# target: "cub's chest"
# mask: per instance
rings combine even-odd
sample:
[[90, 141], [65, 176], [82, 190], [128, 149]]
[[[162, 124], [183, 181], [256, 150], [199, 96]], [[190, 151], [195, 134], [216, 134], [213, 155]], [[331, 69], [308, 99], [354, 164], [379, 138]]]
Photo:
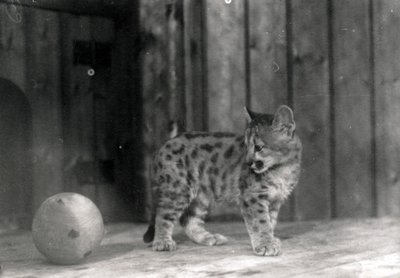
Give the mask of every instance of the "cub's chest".
[[292, 165], [288, 166], [283, 166], [278, 169], [271, 171], [266, 172], [260, 175], [257, 175], [251, 172], [247, 180], [250, 191], [253, 191], [261, 193], [266, 194], [270, 200], [284, 200], [288, 197], [295, 187], [298, 181], [299, 176], [298, 165]]

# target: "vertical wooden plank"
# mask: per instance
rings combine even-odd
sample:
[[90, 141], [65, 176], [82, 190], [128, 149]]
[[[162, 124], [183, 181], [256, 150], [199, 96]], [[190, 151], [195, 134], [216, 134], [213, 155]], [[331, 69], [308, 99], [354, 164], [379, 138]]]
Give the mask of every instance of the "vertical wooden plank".
[[[150, 167], [152, 155], [157, 147], [161, 145], [161, 138], [167, 139], [167, 128], [169, 115], [164, 109], [166, 101], [166, 81], [163, 75], [166, 70], [165, 55], [163, 55], [163, 47], [162, 43], [166, 25], [165, 20], [165, 8], [160, 1], [147, 1], [140, 4], [140, 25], [142, 26], [144, 33], [141, 39], [144, 49], [140, 54], [142, 82], [142, 129], [140, 132], [143, 134], [143, 159], [142, 174], [146, 195], [146, 214], [149, 219], [151, 214], [152, 200], [150, 178]], [[157, 121], [155, 120], [156, 114], [164, 116]]]
[[[130, 117], [130, 113], [124, 115], [118, 112], [127, 111], [118, 105], [118, 97], [125, 92], [120, 87], [118, 91], [114, 90], [112, 82], [112, 50], [114, 38], [114, 25], [111, 19], [96, 17], [89, 18], [90, 30], [90, 37], [96, 51], [94, 55], [93, 68], [95, 73], [91, 78], [91, 89], [93, 92], [93, 128], [94, 138], [93, 145], [95, 172], [95, 200], [103, 216], [104, 222], [117, 221], [125, 221], [129, 220], [130, 211], [126, 206], [126, 202], [124, 201], [125, 193], [120, 191], [120, 181], [115, 174], [116, 161], [118, 148], [117, 143], [118, 134], [116, 131], [115, 124], [120, 121], [131, 121]], [[129, 104], [129, 99], [125, 99], [125, 103]]]
[[[139, 212], [137, 207], [138, 199], [138, 186], [135, 182], [134, 175], [135, 169], [132, 162], [132, 132], [132, 91], [127, 86], [127, 77], [119, 70], [124, 70], [127, 64], [126, 58], [131, 55], [121, 56], [105, 52], [102, 57], [99, 51], [102, 46], [107, 50], [117, 51], [115, 28], [114, 22], [110, 19], [98, 17], [90, 17], [90, 35], [92, 40], [97, 43], [94, 65], [95, 74], [91, 79], [91, 86], [94, 93], [94, 123], [94, 158], [96, 162], [95, 200], [103, 216], [104, 221], [131, 221], [135, 219], [134, 215]], [[130, 26], [125, 17], [120, 23]], [[131, 35], [125, 33], [125, 37]], [[118, 66], [123, 64], [122, 69]]]
[[78, 158], [75, 153], [75, 148], [77, 148], [77, 143], [73, 142], [74, 135], [72, 130], [74, 126], [73, 118], [71, 117], [72, 105], [71, 99], [72, 93], [75, 88], [74, 84], [72, 82], [73, 62], [73, 51], [72, 30], [70, 27], [72, 15], [65, 13], [60, 13], [59, 18], [60, 24], [59, 32], [63, 34], [60, 38], [60, 58], [61, 70], [62, 92], [62, 117], [63, 139], [63, 148], [64, 158], [63, 165], [64, 163], [63, 174], [64, 190], [68, 192], [74, 192], [76, 189], [76, 182], [73, 173], [75, 164]]
[[244, 64], [245, 60], [244, 31], [244, 1], [207, 0], [206, 2], [207, 54], [208, 100], [209, 112], [209, 129], [213, 131], [232, 131], [243, 133], [244, 125], [243, 107], [245, 106], [246, 97], [245, 84], [245, 68]]
[[142, 25], [145, 33], [143, 38], [144, 42], [142, 55], [143, 93], [143, 103], [144, 139], [149, 150], [149, 152], [153, 152], [158, 146], [161, 146], [162, 142], [168, 138], [168, 123], [170, 116], [167, 108], [168, 106], [168, 59], [166, 51], [166, 36], [167, 32], [166, 13], [166, 7], [163, 1], [154, 0], [142, 3], [140, 16]]
[[90, 43], [91, 37], [90, 18], [86, 17], [67, 14], [63, 14], [62, 19], [62, 27], [61, 32], [63, 33], [62, 44], [63, 66], [63, 90], [64, 150], [65, 154], [64, 158], [65, 182], [65, 190], [80, 193], [86, 196], [92, 200], [95, 200], [95, 178], [94, 136], [93, 91], [91, 85], [92, 76], [89, 75], [90, 65], [75, 63], [74, 58], [74, 41], [85, 41]]
[[[143, 118], [144, 164], [143, 175], [149, 178], [149, 166], [153, 152], [163, 144], [169, 137], [169, 123], [172, 121], [180, 123], [184, 122], [185, 115], [184, 110], [184, 84], [180, 82], [184, 79], [183, 60], [184, 55], [183, 50], [182, 22], [183, 24], [182, 11], [183, 8], [181, 0], [162, 1], [160, 0], [152, 0], [140, 2], [140, 25], [142, 28], [142, 46], [140, 54], [142, 82]], [[148, 192], [150, 192], [150, 186], [147, 182], [146, 187]]]
[[0, 46], [1, 44], [0, 53], [0, 59], [1, 63], [0, 72], [0, 77], [6, 78], [16, 84], [20, 89], [25, 90], [26, 75], [25, 64], [25, 51], [26, 41], [24, 28], [26, 23], [23, 13], [23, 7], [13, 5], [0, 3]]
[[[127, 181], [126, 168], [132, 166], [126, 158], [130, 150], [129, 138], [132, 138], [132, 118], [130, 93], [126, 86], [127, 79], [125, 75], [120, 78], [112, 76], [124, 73], [115, 71], [114, 59], [126, 59], [126, 57], [112, 55], [114, 36], [114, 22], [108, 18], [77, 16], [63, 14], [63, 43], [64, 55], [63, 60], [68, 72], [66, 72], [64, 92], [64, 122], [66, 170], [66, 187], [70, 190], [81, 193], [93, 200], [99, 208], [105, 221], [124, 221], [132, 219], [132, 214], [128, 207], [129, 198], [126, 198], [131, 192], [122, 192], [128, 188], [127, 183], [131, 186], [132, 178]], [[76, 62], [76, 41], [85, 42], [90, 49], [83, 58], [84, 62]], [[123, 156], [125, 165], [121, 166], [121, 156]]]
[[400, 154], [400, 130], [399, 126], [400, 112], [399, 108], [400, 102], [400, 38], [399, 34], [400, 18], [400, 2], [393, 0], [388, 0], [384, 1], [374, 1], [373, 13], [375, 26], [373, 30], [374, 38], [375, 55], [376, 113], [376, 147], [377, 155], [376, 162], [377, 194], [378, 216], [392, 215], [400, 216], [400, 181], [399, 176]]
[[[92, 85], [93, 75], [88, 72], [93, 69], [92, 65], [76, 63], [74, 60], [74, 45], [70, 51], [72, 51], [71, 62], [73, 62], [71, 81], [73, 90], [70, 95], [71, 99], [71, 106], [72, 110], [68, 117], [71, 117], [72, 125], [70, 131], [74, 137], [73, 147], [75, 148], [74, 158], [77, 158], [73, 173], [76, 182], [75, 187], [75, 191], [84, 195], [94, 201], [96, 201], [96, 195], [97, 169], [95, 151], [95, 126], [94, 103], [94, 96], [95, 92]], [[84, 41], [91, 44], [91, 22], [89, 16], [71, 16], [71, 23], [70, 27], [72, 31], [71, 41]], [[85, 57], [90, 59], [92, 57]]]
[[168, 1], [152, 0], [141, 4], [141, 24], [144, 30], [142, 55], [143, 93], [145, 106], [150, 105], [150, 110], [144, 108], [145, 133], [150, 135], [149, 141], [157, 148], [168, 138], [168, 123], [171, 121], [180, 122], [184, 122], [184, 87], [182, 81], [184, 72], [183, 69], [183, 47], [182, 24], [183, 20], [182, 15], [182, 3], [180, 0]]
[[[206, 52], [207, 95], [208, 99], [207, 104], [208, 108], [208, 130], [213, 131], [230, 131], [240, 133], [244, 133], [245, 121], [243, 112], [243, 108], [246, 104], [245, 39], [245, 1], [206, 0], [205, 3], [205, 27], [206, 31], [205, 44]], [[216, 219], [223, 218], [228, 218], [240, 214], [238, 209], [224, 205], [218, 205], [213, 209], [212, 218]]]
[[204, 9], [202, 0], [191, 0], [189, 1], [184, 1], [184, 29], [185, 59], [185, 84], [186, 90], [185, 94], [186, 98], [186, 126], [187, 130], [205, 130], [207, 127], [207, 99], [205, 93], [205, 67], [204, 63], [205, 55], [204, 42], [205, 30], [203, 29]]
[[287, 85], [287, 72], [286, 47], [287, 43], [286, 39], [286, 12], [285, 1], [266, 0], [249, 0], [249, 40], [250, 62], [250, 85], [251, 89], [250, 102], [251, 108], [255, 111], [266, 113], [274, 113], [279, 106], [288, 102]]
[[112, 73], [112, 91], [116, 96], [115, 119], [114, 123], [115, 141], [115, 148], [117, 148], [115, 155], [115, 186], [124, 194], [123, 199], [123, 203], [128, 202], [127, 207], [127, 212], [134, 214], [130, 216], [130, 221], [143, 221], [147, 219], [146, 203], [148, 205], [148, 197], [146, 194], [146, 177], [144, 177], [143, 164], [145, 150], [142, 135], [143, 131], [142, 126], [142, 108], [141, 75], [139, 55], [141, 48], [139, 26], [140, 19], [138, 15], [138, 2], [132, 2], [128, 17], [119, 17], [114, 20], [115, 30], [115, 37], [113, 50]]
[[[125, 32], [125, 44], [123, 52], [127, 53], [128, 56], [121, 55], [121, 59], [127, 60], [125, 57], [131, 57], [127, 62], [127, 67], [123, 65], [126, 70], [126, 78], [127, 89], [126, 93], [130, 98], [129, 106], [125, 106], [127, 111], [131, 112], [131, 130], [128, 137], [121, 138], [129, 138], [128, 156], [119, 155], [120, 163], [125, 166], [123, 168], [126, 177], [132, 177], [127, 185], [128, 191], [133, 198], [133, 207], [136, 220], [143, 221], [148, 219], [148, 206], [150, 199], [147, 184], [147, 173], [143, 170], [145, 166], [144, 162], [146, 158], [146, 144], [143, 143], [143, 114], [144, 110], [143, 101], [143, 84], [142, 79], [143, 75], [142, 64], [143, 53], [142, 52], [143, 43], [146, 44], [146, 34], [142, 33], [141, 2], [137, 1], [131, 1], [129, 8], [129, 19], [121, 21], [122, 27], [119, 28], [122, 32], [121, 38]], [[121, 129], [122, 134], [126, 135], [126, 130]], [[132, 168], [136, 170], [132, 174]], [[124, 100], [121, 97], [120, 101]]]
[[[91, 89], [94, 93], [93, 95], [94, 131], [94, 153], [95, 159], [100, 163], [107, 161], [112, 161], [116, 149], [113, 142], [115, 137], [113, 128], [114, 120], [118, 120], [114, 116], [116, 111], [117, 93], [113, 92], [111, 88], [112, 50], [114, 35], [114, 25], [111, 19], [97, 17], [91, 17], [89, 24], [91, 41], [95, 44], [95, 51], [93, 65], [94, 74], [91, 79]], [[104, 178], [100, 172], [100, 169], [97, 169], [99, 175], [96, 182], [100, 184], [104, 182]]]
[[369, 8], [367, 0], [346, 1], [342, 0], [334, 0], [332, 4], [333, 12], [333, 62], [335, 127], [335, 162], [336, 208], [333, 216], [342, 217], [354, 217], [371, 216], [373, 207], [371, 163], [373, 158], [371, 152], [371, 116], [370, 103], [371, 79], [370, 58]]
[[180, 121], [183, 126], [186, 121], [185, 116], [185, 97], [184, 90], [185, 86], [184, 71], [184, 47], [183, 34], [184, 30], [183, 21], [183, 0], [176, 0], [166, 5], [167, 29], [167, 41], [168, 73], [169, 95], [170, 95], [169, 106], [171, 121], [179, 123]]
[[324, 219], [330, 217], [330, 187], [331, 183], [330, 166], [330, 153], [329, 92], [328, 45], [327, 1], [315, 0], [292, 1], [291, 9], [292, 15], [292, 39], [291, 43], [292, 59], [291, 63], [293, 76], [293, 101], [298, 133], [302, 140], [303, 146], [302, 171], [300, 182], [296, 190], [296, 203], [295, 216], [296, 220]]
[[[248, 47], [250, 62], [249, 69], [250, 81], [250, 94], [249, 98], [250, 102], [250, 108], [257, 112], [273, 114], [280, 105], [289, 103], [288, 86], [287, 57], [287, 14], [285, 1], [264, 0], [249, 0], [248, 3]], [[282, 208], [279, 216], [281, 220], [289, 220], [293, 219], [293, 195], [290, 201], [286, 202]]]
[[36, 209], [45, 198], [59, 192], [63, 191], [63, 161], [61, 107], [60, 60], [59, 62], [60, 48], [59, 19], [57, 14], [53, 12], [38, 10], [30, 8], [24, 8], [24, 15], [26, 22], [26, 32], [27, 40], [26, 44], [27, 58], [26, 68], [27, 70], [27, 94], [31, 104], [33, 120], [33, 150], [34, 162], [33, 166], [34, 200], [34, 208]]

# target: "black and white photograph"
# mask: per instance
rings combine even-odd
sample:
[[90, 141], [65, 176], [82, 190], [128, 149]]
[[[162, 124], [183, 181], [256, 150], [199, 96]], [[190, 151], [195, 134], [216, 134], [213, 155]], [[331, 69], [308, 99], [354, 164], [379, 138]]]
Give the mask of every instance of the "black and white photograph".
[[0, 277], [9, 278], [143, 278], [284, 277], [379, 278], [400, 277], [400, 0], [0, 0]]

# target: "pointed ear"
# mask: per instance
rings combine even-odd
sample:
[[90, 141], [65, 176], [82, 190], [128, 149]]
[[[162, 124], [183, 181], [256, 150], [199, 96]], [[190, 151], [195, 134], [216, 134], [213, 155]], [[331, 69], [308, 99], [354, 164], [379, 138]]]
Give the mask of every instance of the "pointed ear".
[[247, 121], [247, 123], [249, 123], [253, 120], [258, 116], [261, 114], [254, 112], [250, 110], [246, 107], [244, 107], [246, 119]]
[[279, 107], [274, 116], [273, 124], [272, 124], [274, 128], [280, 131], [286, 132], [288, 136], [292, 136], [296, 126], [295, 124], [293, 112], [288, 106], [284, 105], [283, 105]]
[[252, 112], [246, 107], [244, 107], [245, 116], [247, 124], [248, 123], [249, 123], [251, 122], [253, 118], [252, 116]]

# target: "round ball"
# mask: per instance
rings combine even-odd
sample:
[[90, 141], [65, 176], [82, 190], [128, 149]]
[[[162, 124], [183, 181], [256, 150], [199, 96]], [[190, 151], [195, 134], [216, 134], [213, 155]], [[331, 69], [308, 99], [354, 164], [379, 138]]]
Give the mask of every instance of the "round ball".
[[94, 249], [99, 246], [104, 234], [104, 226], [102, 217], [100, 211], [90, 199], [79, 194], [73, 193], [61, 193], [50, 197], [43, 202], [36, 213], [33, 220], [32, 229], [33, 240], [36, 247], [48, 260], [54, 263], [67, 265], [79, 263], [84, 259], [91, 254]]

